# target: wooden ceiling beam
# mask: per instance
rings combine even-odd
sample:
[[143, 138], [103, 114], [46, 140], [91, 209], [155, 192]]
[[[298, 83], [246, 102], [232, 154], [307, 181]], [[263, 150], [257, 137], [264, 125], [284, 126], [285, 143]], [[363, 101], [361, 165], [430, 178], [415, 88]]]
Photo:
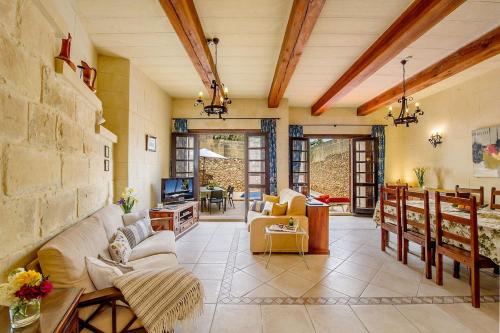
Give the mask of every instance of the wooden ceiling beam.
[[321, 11], [326, 0], [294, 0], [290, 14], [279, 57], [277, 62], [273, 79], [268, 98], [268, 108], [274, 108], [278, 107], [299, 61], [305, 46], [310, 36]]
[[199, 75], [208, 91], [210, 91], [211, 82], [214, 80], [220, 84], [220, 79], [216, 70], [215, 64], [208, 46], [202, 26], [194, 5], [193, 0], [159, 0], [162, 7], [185, 49]]
[[[452, 76], [487, 59], [500, 54], [500, 26], [491, 31], [434, 64], [430, 66], [406, 80], [406, 86], [407, 94], [413, 94]], [[369, 101], [357, 108], [357, 116], [365, 116], [375, 111], [379, 108], [398, 100], [403, 95], [402, 83], [399, 84], [382, 93]]]
[[447, 16], [450, 13], [466, 1], [464, 0], [415, 0], [398, 18], [356, 61], [326, 92], [311, 108], [311, 114], [317, 116], [321, 114], [331, 105], [347, 94], [395, 57], [403, 50]]

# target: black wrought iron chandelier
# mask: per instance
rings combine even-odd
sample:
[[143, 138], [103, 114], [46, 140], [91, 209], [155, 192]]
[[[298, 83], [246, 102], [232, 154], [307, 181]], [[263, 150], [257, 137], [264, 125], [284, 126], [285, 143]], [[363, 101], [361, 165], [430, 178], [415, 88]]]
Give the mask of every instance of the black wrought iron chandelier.
[[[205, 113], [209, 116], [214, 115], [218, 115], [219, 119], [223, 119], [223, 115], [228, 113], [228, 105], [231, 104], [231, 100], [228, 96], [228, 89], [223, 83], [219, 84], [216, 80], [212, 80], [211, 84], [212, 96], [211, 103], [207, 106], [203, 100], [203, 93], [201, 90], [194, 104], [195, 108], [200, 105], [203, 107], [201, 114]], [[219, 41], [218, 37], [211, 39], [207, 39], [209, 46], [214, 45], [215, 49], [215, 68], [217, 73], [217, 63], [218, 57], [217, 48]]]
[[420, 108], [419, 103], [415, 103], [415, 110], [411, 113], [409, 109], [409, 105], [413, 100], [413, 96], [406, 96], [405, 66], [411, 56], [401, 60], [401, 62], [403, 69], [403, 96], [397, 102], [401, 104], [401, 109], [398, 117], [396, 118], [392, 113], [392, 106], [389, 107], [389, 111], [385, 119], [392, 118], [395, 126], [402, 125], [409, 127], [409, 123], [418, 123], [418, 117], [424, 114], [423, 110]]

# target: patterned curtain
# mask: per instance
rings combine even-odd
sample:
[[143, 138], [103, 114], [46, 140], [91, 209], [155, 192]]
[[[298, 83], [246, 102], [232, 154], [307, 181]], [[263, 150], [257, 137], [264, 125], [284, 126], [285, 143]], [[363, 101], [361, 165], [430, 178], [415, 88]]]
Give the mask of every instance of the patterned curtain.
[[303, 126], [301, 125], [289, 125], [289, 137], [296, 138], [303, 138], [304, 134], [303, 133]]
[[269, 158], [268, 156], [269, 162], [269, 173], [270, 195], [277, 195], [277, 172], [276, 149], [276, 119], [261, 119], [261, 132], [268, 134]]
[[385, 159], [385, 126], [381, 125], [373, 125], [372, 128], [372, 137], [377, 138], [378, 140], [378, 185], [377, 198], [381, 187], [383, 186], [384, 182]]
[[173, 128], [173, 132], [178, 133], [187, 133], [188, 131], [188, 123], [187, 119], [175, 119], [174, 122]]

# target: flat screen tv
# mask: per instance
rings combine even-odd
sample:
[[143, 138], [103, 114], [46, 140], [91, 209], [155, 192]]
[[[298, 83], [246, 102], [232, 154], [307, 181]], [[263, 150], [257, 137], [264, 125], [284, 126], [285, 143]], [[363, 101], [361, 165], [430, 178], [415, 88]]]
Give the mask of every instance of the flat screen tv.
[[194, 197], [194, 191], [193, 186], [194, 180], [191, 176], [191, 178], [166, 178], [162, 179], [162, 187], [161, 185], [162, 193], [162, 202], [169, 203], [182, 202], [186, 200], [192, 200]]

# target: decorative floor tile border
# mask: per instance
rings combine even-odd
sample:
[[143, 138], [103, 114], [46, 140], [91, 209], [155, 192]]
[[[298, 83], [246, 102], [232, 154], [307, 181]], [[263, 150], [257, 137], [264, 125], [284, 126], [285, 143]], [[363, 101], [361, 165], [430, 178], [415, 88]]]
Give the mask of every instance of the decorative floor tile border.
[[[231, 295], [231, 288], [233, 275], [236, 269], [235, 264], [238, 247], [239, 238], [241, 230], [237, 228], [234, 233], [226, 266], [221, 286], [217, 303], [222, 304], [245, 305], [389, 305], [422, 304], [442, 304], [471, 303], [471, 296], [431, 296], [409, 297], [235, 297]], [[480, 297], [480, 303], [494, 303], [500, 301], [500, 295], [486, 295]]]

